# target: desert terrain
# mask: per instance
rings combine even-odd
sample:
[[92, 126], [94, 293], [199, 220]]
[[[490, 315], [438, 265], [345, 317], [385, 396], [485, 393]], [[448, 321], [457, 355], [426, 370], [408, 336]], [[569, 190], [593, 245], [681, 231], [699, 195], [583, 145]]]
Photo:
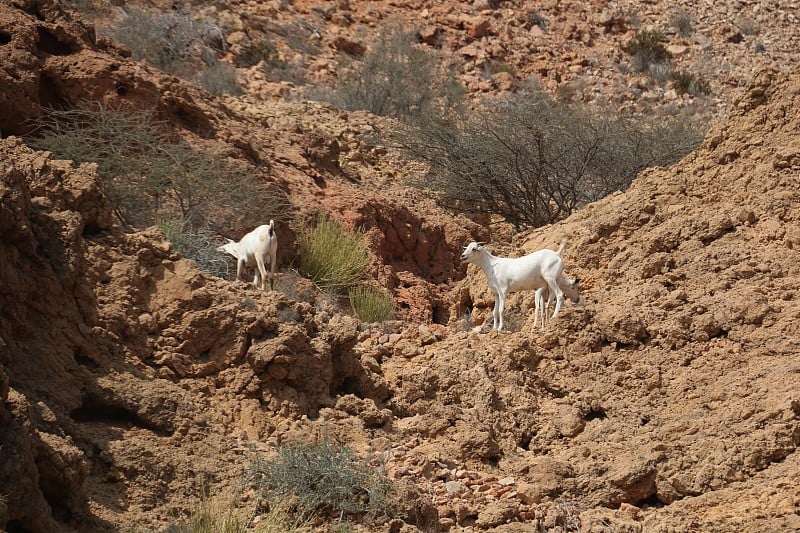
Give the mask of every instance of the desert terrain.
[[[544, 2], [500, 1], [448, 2], [374, 0], [189, 2], [182, 6], [218, 22], [226, 42], [219, 59], [234, 64], [250, 43], [268, 37], [282, 63], [303, 66], [303, 81], [279, 79], [263, 63], [235, 68], [242, 93], [214, 96], [202, 86], [137, 59], [107, 31], [123, 14], [124, 2], [81, 4], [44, 0], [0, 0], [0, 530], [11, 532], [171, 531], [207, 494], [220, 499], [238, 491], [254, 455], [268, 456], [286, 443], [326, 440], [342, 444], [383, 469], [397, 488], [395, 515], [382, 521], [317, 522], [317, 531], [682, 532], [771, 532], [800, 530], [800, 72], [800, 5], [796, 2]], [[408, 184], [420, 169], [393, 148], [378, 144], [372, 132], [392, 126], [392, 120], [364, 111], [345, 111], [313, 97], [313, 89], [334, 84], [341, 53], [369, 48], [385, 20], [415, 23], [423, 45], [460, 57], [459, 77], [471, 99], [518, 90], [532, 83], [572, 103], [610, 106], [630, 114], [695, 114], [706, 125], [701, 145], [674, 165], [644, 169], [633, 183], [549, 225], [520, 229], [447, 209], [425, 191]], [[137, 109], [155, 109], [178, 135], [197, 146], [211, 146], [243, 165], [254, 179], [284, 190], [292, 209], [279, 220], [278, 283], [274, 292], [210, 274], [176, 251], [160, 228], [121, 225], [94, 163], [79, 164], [31, 146], [32, 122], [56, 106], [76, 106], [84, 99]], [[399, 308], [393, 321], [369, 325], [295, 272], [301, 218], [321, 211], [351, 227], [362, 227], [376, 259], [369, 273], [391, 292]], [[580, 279], [582, 302], [568, 304], [545, 330], [533, 328], [533, 293], [511, 294], [506, 307], [508, 332], [490, 332], [493, 301], [484, 273], [459, 258], [468, 241], [484, 241], [496, 255], [513, 256], [557, 246], [564, 239], [566, 273]], [[642, 27], [666, 31], [673, 61], [709, 82], [709, 93], [684, 94], [633, 69], [621, 47]], [[683, 37], [670, 22], [679, 12], [692, 13], [693, 33]], [[177, 5], [158, 1], [138, 6], [168, 11]]]

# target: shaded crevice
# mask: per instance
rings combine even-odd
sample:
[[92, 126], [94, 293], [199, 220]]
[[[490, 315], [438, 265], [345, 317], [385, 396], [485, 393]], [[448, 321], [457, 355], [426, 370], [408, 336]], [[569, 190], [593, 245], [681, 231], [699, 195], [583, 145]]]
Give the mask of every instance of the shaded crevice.
[[39, 487], [45, 500], [49, 506], [54, 519], [61, 523], [70, 523], [74, 517], [74, 514], [67, 503], [68, 495], [65, 487], [50, 482], [42, 477], [40, 481]]
[[58, 86], [56, 81], [40, 71], [40, 77], [38, 85], [38, 98], [42, 108], [58, 108], [67, 107], [68, 103], [57, 88]]
[[584, 420], [588, 421], [598, 419], [606, 419], [607, 415], [605, 411], [602, 407], [596, 407], [598, 408], [593, 408], [584, 416]]
[[364, 392], [359, 378], [355, 376], [351, 376], [343, 379], [340, 385], [332, 390], [332, 396], [334, 397], [351, 394], [356, 396], [361, 399], [364, 399]]
[[36, 533], [35, 531], [26, 527], [19, 521], [14, 520], [6, 523], [5, 528], [6, 533]]
[[665, 507], [665, 504], [658, 498], [656, 492], [646, 497], [636, 501], [633, 505], [640, 508], [648, 507], [651, 508], [660, 508]]
[[0, 31], [0, 46], [5, 45], [10, 43], [12, 39], [11, 35], [5, 32]]
[[449, 314], [448, 309], [443, 304], [437, 304], [432, 306], [432, 317], [433, 323], [443, 325], [447, 325], [449, 320]]
[[106, 424], [110, 426], [127, 428], [132, 427], [137, 427], [149, 430], [162, 436], [169, 436], [173, 433], [146, 421], [133, 411], [124, 407], [113, 405], [101, 398], [91, 395], [84, 398], [80, 407], [75, 409], [70, 413], [70, 417], [75, 421], [81, 423], [90, 423], [94, 422]]
[[93, 359], [85, 354], [81, 349], [77, 349], [74, 353], [73, 356], [76, 362], [80, 365], [90, 369], [99, 369], [100, 365]]
[[38, 34], [38, 47], [41, 51], [51, 55], [60, 56], [68, 55], [75, 52], [74, 48], [70, 43], [66, 43], [61, 40], [46, 28], [40, 26], [37, 28]]

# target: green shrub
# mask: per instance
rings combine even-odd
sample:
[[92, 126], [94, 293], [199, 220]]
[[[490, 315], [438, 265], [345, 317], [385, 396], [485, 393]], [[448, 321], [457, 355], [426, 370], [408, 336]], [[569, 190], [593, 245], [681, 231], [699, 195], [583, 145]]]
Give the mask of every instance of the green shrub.
[[372, 261], [372, 255], [361, 232], [348, 230], [337, 221], [320, 216], [312, 227], [304, 229], [299, 236], [298, 248], [299, 256], [299, 273], [312, 280], [320, 289], [330, 291], [336, 294], [344, 293], [362, 279]]
[[368, 285], [362, 285], [348, 290], [348, 295], [351, 306], [357, 318], [363, 322], [368, 323], [372, 323], [383, 322], [390, 319], [393, 315], [395, 310], [395, 304], [391, 294], [381, 289]]
[[652, 64], [658, 64], [668, 62], [673, 56], [662, 43], [664, 39], [663, 35], [660, 31], [641, 30], [637, 32], [632, 40], [622, 46], [622, 50], [631, 55], [633, 59], [633, 65], [636, 71], [647, 72]]
[[176, 219], [184, 221], [189, 229], [205, 228], [216, 229], [230, 225], [235, 227], [262, 223], [266, 213], [280, 212], [287, 203], [282, 195], [261, 185], [244, 169], [220, 154], [197, 150], [170, 133], [168, 125], [157, 120], [151, 111], [123, 111], [110, 108], [98, 102], [85, 102], [74, 109], [48, 109], [27, 142], [33, 147], [51, 151], [58, 156], [78, 162], [96, 162], [102, 182], [122, 222], [139, 227], [149, 226], [162, 219]]
[[346, 57], [339, 63], [336, 89], [328, 96], [331, 103], [345, 110], [366, 110], [378, 115], [410, 120], [430, 113], [436, 109], [447, 109], [458, 106], [462, 101], [466, 92], [455, 76], [453, 70], [444, 65], [435, 51], [418, 44], [417, 32], [406, 30], [397, 23], [386, 25], [379, 33], [382, 38], [371, 43], [361, 58]]
[[300, 516], [308, 517], [322, 513], [328, 516], [366, 516], [375, 518], [392, 514], [390, 499], [393, 488], [391, 482], [383, 472], [361, 460], [348, 448], [327, 442], [304, 443], [281, 446], [278, 450], [278, 457], [269, 462], [258, 458], [252, 466], [251, 473], [262, 496], [269, 501], [293, 501]]

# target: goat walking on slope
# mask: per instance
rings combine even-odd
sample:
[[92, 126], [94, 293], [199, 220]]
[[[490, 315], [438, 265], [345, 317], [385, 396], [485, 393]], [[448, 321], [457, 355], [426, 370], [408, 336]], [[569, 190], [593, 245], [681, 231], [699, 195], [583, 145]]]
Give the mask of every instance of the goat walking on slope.
[[[547, 314], [549, 308], [554, 294], [549, 290], [548, 286], [543, 286], [536, 290], [535, 297], [534, 328], [538, 327], [539, 321], [543, 330], [546, 326], [548, 321]], [[578, 303], [580, 299], [579, 291], [578, 278], [572, 279], [562, 274], [559, 278], [557, 282], [563, 293], [574, 303]]]
[[238, 242], [228, 239], [227, 243], [216, 249], [221, 252], [225, 252], [237, 259], [237, 269], [236, 280], [240, 279], [242, 267], [256, 263], [255, 275], [253, 283], [258, 288], [265, 290], [267, 278], [266, 263], [270, 265], [269, 281], [271, 291], [274, 287], [274, 275], [276, 267], [277, 237], [275, 231], [274, 221], [270, 220], [269, 225], [261, 225], [245, 235]]
[[[556, 297], [556, 305], [552, 320], [557, 317], [564, 300], [562, 285], [569, 291], [570, 298], [576, 302], [578, 297], [577, 280], [571, 280], [562, 275], [563, 269], [562, 253], [567, 242], [563, 240], [558, 251], [543, 249], [519, 258], [506, 258], [494, 256], [484, 249], [480, 243], [474, 242], [469, 243], [460, 257], [463, 260], [480, 266], [486, 275], [489, 288], [495, 297], [493, 313], [493, 329], [503, 331], [503, 313], [507, 293], [545, 288]], [[544, 292], [537, 293], [537, 305], [544, 297]]]

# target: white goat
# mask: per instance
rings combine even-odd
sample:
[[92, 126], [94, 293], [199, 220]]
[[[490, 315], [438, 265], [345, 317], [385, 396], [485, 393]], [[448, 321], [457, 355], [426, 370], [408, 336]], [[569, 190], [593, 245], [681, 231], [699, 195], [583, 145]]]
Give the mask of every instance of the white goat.
[[543, 249], [519, 258], [504, 258], [494, 256], [485, 250], [480, 243], [472, 242], [467, 246], [461, 256], [462, 260], [475, 264], [481, 267], [486, 275], [489, 289], [496, 296], [493, 312], [493, 329], [503, 331], [503, 312], [507, 293], [528, 290], [535, 290], [546, 286], [556, 297], [556, 307], [552, 319], [556, 318], [563, 302], [564, 296], [558, 282], [563, 270], [563, 263], [561, 256], [567, 241], [562, 241], [558, 252], [547, 249]]
[[[547, 313], [551, 303], [553, 295], [548, 286], [544, 286], [537, 289], [535, 293], [535, 301], [534, 328], [538, 327], [540, 320], [542, 329], [546, 328], [547, 318]], [[562, 290], [565, 296], [570, 299], [574, 304], [580, 302], [579, 286], [579, 282], [578, 278], [572, 279], [562, 274], [557, 281], [558, 285]]]
[[216, 249], [221, 252], [225, 252], [237, 259], [237, 269], [236, 280], [240, 279], [242, 268], [247, 265], [252, 265], [255, 260], [256, 265], [254, 283], [258, 288], [265, 290], [267, 278], [265, 263], [269, 262], [270, 268], [269, 282], [271, 291], [274, 287], [273, 279], [276, 268], [277, 236], [275, 232], [274, 221], [270, 220], [269, 225], [261, 225], [245, 235], [238, 242], [228, 239], [227, 243]]

